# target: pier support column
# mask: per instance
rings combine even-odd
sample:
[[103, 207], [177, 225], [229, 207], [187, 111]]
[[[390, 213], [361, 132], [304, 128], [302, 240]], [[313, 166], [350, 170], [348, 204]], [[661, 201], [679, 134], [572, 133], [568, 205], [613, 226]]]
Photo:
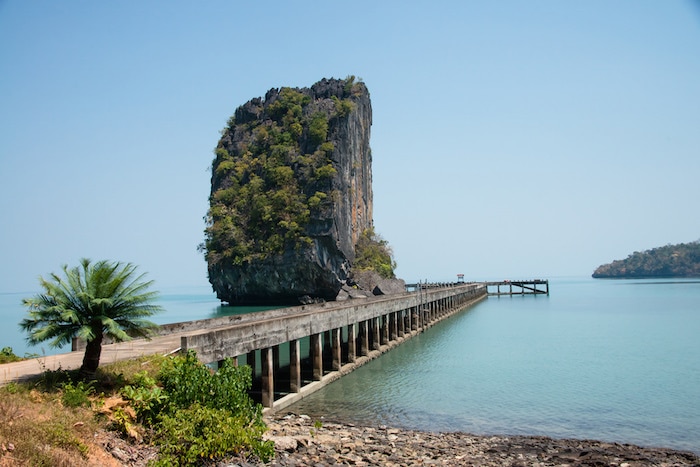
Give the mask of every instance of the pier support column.
[[390, 333], [389, 340], [393, 341], [397, 340], [398, 336], [398, 327], [397, 320], [402, 312], [400, 311], [389, 314], [389, 321]]
[[369, 344], [368, 321], [364, 320], [359, 323], [359, 331], [360, 355], [363, 356], [367, 356], [369, 352]]
[[352, 363], [356, 361], [357, 356], [356, 339], [356, 325], [357, 324], [353, 323], [348, 325], [348, 361]]
[[380, 350], [380, 317], [375, 317], [372, 321], [372, 344], [371, 346], [372, 350]]
[[341, 369], [342, 363], [341, 331], [341, 328], [333, 328], [331, 334], [332, 367], [335, 372]]
[[389, 342], [390, 327], [389, 324], [389, 315], [383, 315], [381, 318], [382, 322], [381, 333], [382, 333], [381, 338], [381, 344], [386, 346]]
[[331, 336], [331, 331], [329, 330], [322, 333], [323, 337], [323, 341], [322, 348], [324, 356], [323, 355], [324, 363], [324, 368], [332, 368], [332, 363], [333, 357], [332, 352], [333, 348], [331, 344], [332, 341]]
[[316, 381], [320, 381], [323, 376], [323, 366], [322, 343], [322, 335], [317, 333], [310, 336], [310, 350], [312, 355], [313, 369], [313, 379]]
[[279, 375], [280, 367], [280, 350], [279, 345], [276, 345], [272, 347], [273, 359], [273, 370], [274, 374]]
[[265, 348], [261, 350], [262, 378], [262, 405], [269, 408], [273, 407], [274, 399], [274, 373], [273, 352], [273, 348]]
[[300, 351], [300, 344], [298, 340], [295, 339], [289, 342], [290, 367], [290, 392], [295, 393], [299, 392], [301, 388], [301, 374]]

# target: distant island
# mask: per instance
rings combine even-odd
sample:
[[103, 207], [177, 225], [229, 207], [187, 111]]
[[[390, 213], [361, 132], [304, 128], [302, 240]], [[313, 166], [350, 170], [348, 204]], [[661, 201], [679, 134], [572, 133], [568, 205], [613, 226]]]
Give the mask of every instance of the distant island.
[[673, 245], [668, 245], [641, 252], [635, 252], [631, 254], [624, 260], [616, 260], [610, 263], [599, 266], [592, 275], [593, 278], [639, 278], [662, 277], [700, 277], [700, 240], [692, 242]]

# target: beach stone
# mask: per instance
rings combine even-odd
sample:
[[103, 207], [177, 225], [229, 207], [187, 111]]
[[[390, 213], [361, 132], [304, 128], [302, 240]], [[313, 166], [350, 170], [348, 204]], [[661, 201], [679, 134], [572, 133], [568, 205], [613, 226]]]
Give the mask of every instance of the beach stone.
[[[307, 417], [290, 413], [279, 417], [268, 417], [269, 436], [293, 438], [297, 440], [297, 447], [291, 451], [276, 445], [276, 459], [266, 466], [284, 467], [307, 466], [372, 466], [395, 467], [424, 466], [459, 467], [466, 466], [507, 467], [578, 467], [607, 466], [630, 467], [665, 467], [700, 466], [700, 459], [695, 453], [659, 448], [648, 448], [627, 444], [612, 443], [592, 440], [556, 439], [539, 436], [479, 436], [460, 432], [430, 433], [389, 427], [357, 426], [325, 421], [318, 427]], [[310, 430], [316, 434], [310, 438]]]
[[275, 449], [278, 451], [293, 451], [297, 449], [298, 443], [297, 439], [293, 437], [289, 436], [282, 436], [278, 437], [271, 437], [267, 439], [273, 441], [275, 445]]

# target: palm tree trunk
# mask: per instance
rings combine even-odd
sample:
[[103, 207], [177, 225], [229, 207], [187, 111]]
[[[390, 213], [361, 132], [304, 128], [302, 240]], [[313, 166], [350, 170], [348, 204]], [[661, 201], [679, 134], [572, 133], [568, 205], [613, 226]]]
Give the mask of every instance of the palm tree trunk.
[[93, 378], [99, 365], [101, 354], [103, 336], [101, 332], [98, 332], [93, 340], [87, 342], [82, 365], [80, 369], [80, 374], [85, 378]]

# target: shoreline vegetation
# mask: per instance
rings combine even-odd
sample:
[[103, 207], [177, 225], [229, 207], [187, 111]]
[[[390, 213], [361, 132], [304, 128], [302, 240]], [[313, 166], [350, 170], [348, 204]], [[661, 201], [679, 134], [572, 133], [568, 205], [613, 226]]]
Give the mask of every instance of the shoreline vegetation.
[[[48, 370], [34, 380], [0, 386], [0, 467], [19, 465], [123, 466], [138, 467], [165, 465], [200, 465], [222, 467], [392, 466], [584, 466], [601, 465], [627, 467], [665, 466], [700, 466], [699, 453], [663, 448], [655, 448], [594, 440], [556, 439], [540, 436], [477, 435], [457, 432], [431, 432], [380, 426], [357, 425], [339, 420], [316, 419], [289, 411], [268, 414], [261, 419], [265, 425], [256, 424], [256, 434], [246, 435], [240, 432], [233, 438], [246, 440], [254, 448], [229, 446], [212, 457], [198, 457], [204, 450], [220, 440], [210, 434], [224, 431], [183, 433], [183, 419], [175, 424], [174, 438], [164, 441], [162, 427], [152, 423], [166, 402], [165, 393], [174, 401], [175, 393], [152, 385], [163, 378], [163, 367], [171, 380], [173, 368], [181, 368], [176, 379], [182, 383], [198, 381], [203, 384], [208, 379], [196, 365], [173, 366], [166, 357], [143, 357], [105, 366], [98, 371], [98, 380], [87, 383], [71, 379], [77, 373], [64, 370]], [[195, 462], [167, 461], [168, 451], [190, 446], [198, 449]], [[190, 407], [181, 412], [193, 417], [202, 410]], [[255, 452], [265, 452], [266, 458], [274, 452], [274, 457], [263, 462]], [[256, 446], [268, 446], [263, 451], [255, 450]], [[193, 384], [177, 384], [184, 389]]]

